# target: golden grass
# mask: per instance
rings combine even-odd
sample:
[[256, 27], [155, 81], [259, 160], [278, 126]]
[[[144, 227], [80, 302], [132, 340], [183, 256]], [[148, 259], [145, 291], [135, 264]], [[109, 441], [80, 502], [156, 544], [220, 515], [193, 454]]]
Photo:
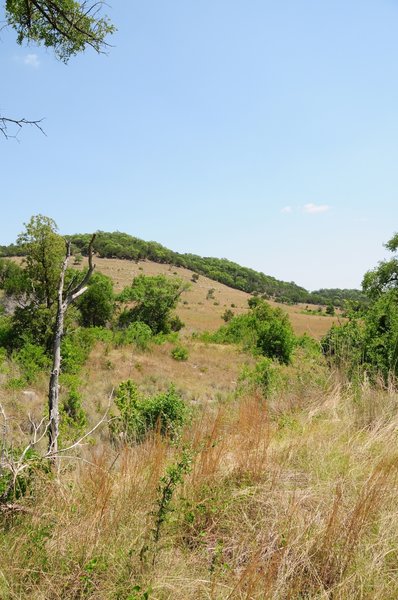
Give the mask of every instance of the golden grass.
[[[206, 330], [211, 331], [216, 329], [224, 323], [221, 317], [227, 307], [237, 314], [247, 311], [247, 301], [251, 294], [236, 290], [201, 275], [197, 283], [191, 282], [193, 272], [187, 269], [148, 261], [137, 262], [124, 260], [95, 258], [97, 270], [112, 278], [117, 291], [121, 290], [132, 282], [133, 278], [140, 274], [151, 275], [162, 274], [171, 277], [178, 277], [192, 284], [190, 289], [182, 295], [177, 312], [186, 325], [186, 331], [189, 335], [194, 331], [201, 332]], [[289, 314], [295, 333], [299, 335], [306, 333], [317, 339], [322, 337], [338, 319], [337, 317], [321, 316], [301, 313], [306, 305], [287, 306], [269, 302], [274, 306], [279, 306]], [[206, 300], [207, 293], [210, 288], [214, 289], [214, 299]], [[231, 309], [231, 304], [235, 305]]]
[[[315, 380], [304, 385], [290, 371], [289, 398], [284, 404], [277, 392], [268, 402], [255, 394], [220, 402], [200, 403], [177, 445], [155, 434], [139, 445], [115, 449], [110, 446], [105, 430], [96, 445], [85, 449], [82, 457], [91, 463], [65, 461], [60, 482], [39, 475], [33, 495], [22, 502], [28, 513], [4, 516], [0, 547], [0, 598], [5, 600], [24, 599], [68, 600], [143, 599], [147, 590], [151, 599], [247, 599], [359, 599], [392, 600], [398, 597], [398, 511], [396, 501], [398, 489], [398, 454], [396, 446], [398, 396], [392, 392], [363, 388], [354, 394], [333, 377], [325, 380], [323, 388]], [[169, 465], [177, 465], [184, 447], [190, 446], [193, 458], [192, 469], [174, 489], [171, 510], [162, 526], [159, 542], [154, 543], [153, 532], [162, 479]]]

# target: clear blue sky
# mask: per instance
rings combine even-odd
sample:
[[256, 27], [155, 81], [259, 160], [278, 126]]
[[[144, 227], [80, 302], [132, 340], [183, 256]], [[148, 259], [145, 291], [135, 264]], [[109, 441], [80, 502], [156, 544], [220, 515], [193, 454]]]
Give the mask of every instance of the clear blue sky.
[[110, 0], [109, 14], [118, 28], [109, 56], [97, 56], [91, 50], [64, 66], [45, 48], [16, 46], [13, 31], [1, 31], [0, 69], [2, 73], [1, 112], [5, 115], [30, 118], [43, 117], [47, 137], [26, 128], [17, 141], [0, 141], [1, 205], [0, 243], [11, 243], [32, 214], [42, 213], [55, 218], [62, 233], [121, 230], [148, 240], [156, 240], [175, 250], [228, 258], [308, 288], [360, 286], [363, 273], [386, 255], [382, 245], [398, 228], [398, 2], [394, 0], [204, 0], [132, 1]]

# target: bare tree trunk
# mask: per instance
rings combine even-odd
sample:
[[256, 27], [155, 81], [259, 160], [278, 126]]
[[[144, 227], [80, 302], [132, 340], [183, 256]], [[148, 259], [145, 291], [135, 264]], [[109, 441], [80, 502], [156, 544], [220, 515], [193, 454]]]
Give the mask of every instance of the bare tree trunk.
[[48, 428], [49, 442], [48, 451], [54, 455], [53, 462], [55, 462], [58, 449], [59, 423], [59, 378], [61, 363], [61, 344], [64, 328], [64, 315], [67, 307], [63, 300], [63, 294], [65, 274], [67, 268], [70, 252], [69, 244], [67, 246], [66, 255], [61, 270], [58, 291], [58, 300], [57, 313], [54, 333], [53, 350], [53, 361], [49, 384], [48, 406], [49, 410], [49, 430]]
[[48, 399], [49, 417], [49, 423], [48, 434], [49, 438], [48, 451], [50, 458], [55, 467], [57, 463], [59, 427], [59, 377], [62, 359], [61, 352], [61, 344], [64, 331], [64, 320], [66, 312], [70, 304], [87, 290], [87, 284], [94, 270], [95, 266], [92, 262], [93, 251], [92, 247], [95, 237], [94, 233], [89, 245], [88, 254], [89, 268], [87, 272], [78, 284], [74, 286], [75, 280], [74, 278], [66, 291], [64, 298], [64, 289], [65, 275], [70, 256], [70, 242], [66, 243], [66, 255], [62, 265], [59, 282], [58, 293], [57, 314], [54, 332], [53, 351], [53, 359], [52, 370], [50, 375]]

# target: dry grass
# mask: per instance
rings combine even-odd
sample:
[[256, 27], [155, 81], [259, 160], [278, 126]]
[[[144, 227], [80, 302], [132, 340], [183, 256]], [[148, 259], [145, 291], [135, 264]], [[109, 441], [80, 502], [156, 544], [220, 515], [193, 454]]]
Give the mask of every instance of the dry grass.
[[[223, 322], [221, 316], [228, 307], [237, 315], [247, 310], [247, 302], [250, 294], [233, 289], [201, 275], [197, 283], [191, 283], [190, 289], [183, 294], [177, 312], [186, 325], [186, 333], [216, 330]], [[142, 273], [148, 275], [162, 274], [172, 277], [178, 277], [186, 281], [191, 282], [193, 272], [187, 269], [146, 261], [135, 262], [125, 260], [96, 258], [97, 269], [112, 278], [118, 291], [131, 283], [133, 278]], [[321, 338], [337, 320], [337, 317], [311, 315], [302, 313], [304, 305], [289, 306], [279, 305], [289, 314], [295, 333], [299, 335], [306, 333], [317, 339]], [[214, 289], [214, 299], [206, 300], [207, 293], [210, 288]], [[278, 305], [271, 302], [274, 307]], [[231, 304], [235, 305], [231, 309]]]
[[[326, 389], [310, 383], [304, 388], [292, 379], [290, 397], [284, 406], [277, 407], [277, 395], [268, 403], [254, 394], [225, 402], [200, 403], [178, 444], [172, 444], [155, 434], [140, 445], [114, 450], [104, 434], [96, 447], [85, 449], [83, 457], [91, 463], [78, 462], [72, 467], [65, 463], [60, 483], [39, 475], [33, 496], [22, 502], [31, 512], [4, 517], [0, 548], [0, 597], [5, 600], [32, 598], [41, 600], [108, 599], [145, 599], [144, 592], [150, 590], [149, 599], [307, 599], [359, 599], [394, 600], [398, 595], [398, 511], [396, 501], [398, 482], [398, 456], [396, 442], [398, 400], [395, 393], [365, 388], [353, 394], [332, 377]], [[192, 469], [174, 489], [172, 507], [163, 523], [159, 542], [155, 544], [153, 534], [161, 481], [168, 465], [177, 465], [183, 449], [189, 445], [193, 458]]]

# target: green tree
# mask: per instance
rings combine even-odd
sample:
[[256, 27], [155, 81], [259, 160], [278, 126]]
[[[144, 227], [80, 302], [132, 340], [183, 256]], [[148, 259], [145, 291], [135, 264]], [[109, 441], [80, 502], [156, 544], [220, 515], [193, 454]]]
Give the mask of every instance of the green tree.
[[[322, 341], [323, 350], [337, 366], [343, 369], [350, 377], [365, 370], [373, 377], [382, 376], [386, 383], [391, 376], [398, 377], [398, 258], [395, 254], [390, 260], [381, 261], [377, 267], [367, 272], [363, 279], [363, 289], [370, 299], [370, 304], [367, 310], [361, 312], [353, 304], [348, 311], [349, 322], [341, 326], [332, 328]], [[396, 253], [398, 249], [398, 233], [385, 245], [391, 252]]]
[[152, 276], [140, 275], [133, 280], [132, 285], [124, 289], [118, 299], [124, 302], [134, 302], [135, 304], [132, 308], [125, 311], [121, 314], [120, 323], [123, 326], [128, 326], [130, 322], [140, 321], [148, 325], [154, 334], [161, 333], [168, 333], [171, 328], [171, 312], [176, 306], [179, 298], [182, 292], [187, 289], [189, 284], [185, 284], [182, 280], [168, 278], [164, 275]]
[[51, 308], [57, 297], [57, 292], [62, 263], [65, 257], [66, 246], [64, 238], [59, 235], [57, 226], [54, 220], [50, 218], [39, 214], [31, 217], [30, 221], [25, 226], [25, 230], [18, 236], [17, 243], [24, 248], [26, 268], [25, 271], [30, 282], [34, 297], [36, 303], [45, 305], [47, 309]]
[[81, 321], [82, 325], [87, 327], [94, 326], [105, 326], [112, 316], [114, 308], [114, 304], [113, 281], [108, 277], [100, 273], [95, 273], [90, 279], [87, 290], [77, 303], [77, 307], [80, 311], [81, 315]]
[[379, 262], [378, 266], [372, 270], [368, 271], [364, 276], [362, 284], [364, 292], [373, 300], [377, 299], [381, 295], [389, 291], [398, 289], [398, 232], [384, 245], [388, 250], [396, 254], [390, 259]]

